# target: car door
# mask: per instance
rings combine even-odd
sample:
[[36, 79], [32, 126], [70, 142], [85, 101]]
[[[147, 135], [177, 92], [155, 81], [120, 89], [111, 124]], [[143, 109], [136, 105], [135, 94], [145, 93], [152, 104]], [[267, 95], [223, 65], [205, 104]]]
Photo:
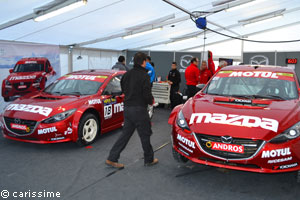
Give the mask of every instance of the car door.
[[115, 126], [119, 126], [123, 122], [124, 116], [123, 118], [124, 102], [123, 104], [124, 99], [124, 95], [122, 94], [120, 82], [121, 78], [121, 76], [114, 76], [109, 82], [106, 86], [102, 93], [102, 95], [101, 100], [102, 98], [103, 114], [104, 120], [103, 124], [103, 128], [107, 128]]

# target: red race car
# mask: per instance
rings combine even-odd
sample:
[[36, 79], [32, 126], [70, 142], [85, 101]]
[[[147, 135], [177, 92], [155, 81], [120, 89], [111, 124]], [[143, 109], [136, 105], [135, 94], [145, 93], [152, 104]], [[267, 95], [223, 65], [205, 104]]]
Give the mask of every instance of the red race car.
[[18, 61], [13, 69], [10, 69], [10, 74], [7, 78], [3, 80], [2, 85], [2, 95], [5, 101], [9, 101], [10, 97], [19, 96], [25, 95], [25, 94], [44, 89], [47, 81], [50, 77], [55, 75], [56, 73], [47, 58], [41, 58], [24, 58]]
[[300, 117], [299, 84], [297, 76], [293, 70], [285, 67], [265, 66], [229, 66], [219, 71], [201, 91], [191, 98], [183, 105], [178, 105], [172, 112], [168, 121], [172, 126], [173, 155], [176, 160], [182, 162], [192, 161], [201, 164], [224, 168], [264, 173], [274, 173], [298, 171], [298, 181], [300, 181]]
[[123, 122], [123, 104], [124, 96], [121, 91], [120, 80], [125, 71], [99, 70], [85, 70], [71, 73], [61, 77], [43, 90], [34, 94], [21, 97], [10, 104], [6, 108], [0, 119], [0, 123], [4, 137], [15, 140], [34, 143], [54, 143], [71, 141], [76, 142], [81, 145], [86, 145], [92, 143], [98, 134], [107, 132], [122, 126]]

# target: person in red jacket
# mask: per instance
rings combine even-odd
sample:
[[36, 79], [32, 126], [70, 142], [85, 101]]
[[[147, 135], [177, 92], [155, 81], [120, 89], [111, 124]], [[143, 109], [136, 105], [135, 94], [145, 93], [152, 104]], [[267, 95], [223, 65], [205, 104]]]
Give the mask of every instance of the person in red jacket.
[[194, 56], [191, 60], [191, 64], [187, 67], [185, 71], [185, 75], [186, 83], [188, 91], [188, 98], [192, 97], [196, 94], [197, 90], [196, 85], [200, 83], [200, 71], [198, 67], [199, 61], [199, 59], [195, 57]]
[[209, 81], [212, 76], [213, 76], [211, 71], [209, 70], [207, 66], [207, 62], [206, 61], [202, 61], [200, 68], [200, 84], [205, 84]]
[[221, 60], [218, 67], [216, 71], [217, 72], [224, 67], [228, 66], [227, 65], [227, 62], [223, 60]]
[[208, 51], [208, 68], [211, 72], [213, 76], [215, 73], [216, 73], [214, 61], [213, 63], [213, 55], [211, 51]]

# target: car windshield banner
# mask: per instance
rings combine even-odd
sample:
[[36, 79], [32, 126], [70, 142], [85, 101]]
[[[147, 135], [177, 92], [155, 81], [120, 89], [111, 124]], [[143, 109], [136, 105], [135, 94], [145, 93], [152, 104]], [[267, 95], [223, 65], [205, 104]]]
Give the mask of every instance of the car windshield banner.
[[60, 80], [86, 80], [91, 81], [104, 82], [108, 76], [102, 76], [98, 75], [100, 76], [88, 75], [66, 75], [62, 77], [61, 76]]
[[294, 76], [294, 74], [290, 73], [275, 72], [265, 71], [220, 71], [217, 75], [217, 77], [240, 77], [259, 78], [264, 78], [275, 79], [291, 81], [295, 81]]

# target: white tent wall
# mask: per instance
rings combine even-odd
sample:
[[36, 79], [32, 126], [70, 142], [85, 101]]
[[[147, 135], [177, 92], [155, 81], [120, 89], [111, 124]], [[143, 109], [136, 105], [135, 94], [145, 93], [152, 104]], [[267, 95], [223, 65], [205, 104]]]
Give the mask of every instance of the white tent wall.
[[[121, 55], [125, 55], [125, 52], [120, 51], [108, 50], [96, 49], [78, 48], [74, 48], [76, 49], [72, 49], [72, 57], [73, 71], [83, 70], [88, 69], [110, 69], [117, 61], [119, 56]], [[62, 75], [67, 74], [68, 72], [69, 47], [61, 46], [60, 49], [61, 72]]]

